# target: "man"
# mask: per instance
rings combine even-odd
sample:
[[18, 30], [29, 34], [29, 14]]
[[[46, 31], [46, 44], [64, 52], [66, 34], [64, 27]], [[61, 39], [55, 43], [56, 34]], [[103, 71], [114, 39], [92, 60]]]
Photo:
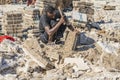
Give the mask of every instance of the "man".
[[29, 6], [32, 2], [32, 0], [27, 0], [27, 6]]
[[31, 5], [35, 5], [36, 0], [27, 0], [27, 6]]
[[[46, 6], [43, 14], [40, 19], [39, 25], [40, 31], [40, 39], [42, 42], [48, 44], [46, 43], [50, 43], [55, 42], [57, 44], [61, 43], [60, 38], [64, 37], [63, 36], [63, 34], [65, 30], [67, 25], [63, 24], [65, 23], [65, 17], [64, 16], [60, 16], [60, 15], [59, 11], [56, 11], [54, 7], [53, 9], [53, 7], [48, 5], [49, 6]], [[73, 31], [74, 31], [74, 28], [71, 26], [68, 27], [68, 28]]]

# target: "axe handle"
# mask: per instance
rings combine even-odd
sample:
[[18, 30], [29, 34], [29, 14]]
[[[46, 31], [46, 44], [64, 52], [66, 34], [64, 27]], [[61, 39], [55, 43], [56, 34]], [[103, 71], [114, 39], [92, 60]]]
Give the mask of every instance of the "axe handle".
[[60, 7], [58, 7], [58, 9], [62, 18], [63, 15]]
[[[58, 9], [60, 13], [61, 17], [63, 17], [62, 11], [60, 7], [58, 7]], [[65, 23], [62, 24], [66, 25], [66, 21]]]

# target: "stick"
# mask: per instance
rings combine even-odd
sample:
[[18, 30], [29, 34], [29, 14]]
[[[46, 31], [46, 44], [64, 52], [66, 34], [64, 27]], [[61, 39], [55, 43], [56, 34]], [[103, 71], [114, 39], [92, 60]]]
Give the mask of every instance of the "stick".
[[[59, 8], [58, 6], [58, 9], [60, 13], [61, 17], [63, 17], [62, 11], [60, 6]], [[67, 22], [63, 23], [65, 26], [66, 23]]]
[[58, 9], [62, 18], [63, 15], [60, 7], [58, 7]]

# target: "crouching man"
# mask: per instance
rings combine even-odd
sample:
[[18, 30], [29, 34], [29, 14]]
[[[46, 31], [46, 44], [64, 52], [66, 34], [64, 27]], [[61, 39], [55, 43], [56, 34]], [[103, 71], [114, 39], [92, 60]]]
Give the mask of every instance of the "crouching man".
[[55, 8], [52, 8], [54, 7], [47, 5], [49, 6], [46, 6], [43, 14], [40, 19], [39, 25], [40, 33], [40, 39], [43, 43], [47, 44], [48, 43], [53, 43], [57, 44], [61, 43], [60, 38], [64, 37], [63, 36], [63, 34], [67, 26], [68, 26], [69, 29], [73, 31], [77, 31], [72, 27], [74, 26], [69, 25], [69, 26], [64, 24], [65, 22], [65, 17], [64, 16], [60, 16], [60, 15], [59, 11], [55, 10]]

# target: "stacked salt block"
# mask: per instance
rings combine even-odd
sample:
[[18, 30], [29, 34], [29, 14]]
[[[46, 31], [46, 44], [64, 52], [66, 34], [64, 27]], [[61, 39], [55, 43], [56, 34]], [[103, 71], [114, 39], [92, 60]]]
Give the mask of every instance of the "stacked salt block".
[[46, 6], [46, 5], [50, 5], [54, 7], [56, 6], [56, 1], [58, 0], [37, 0], [36, 2], [36, 6], [42, 7], [42, 8]]
[[12, 2], [12, 0], [0, 0], [0, 5], [8, 4]]
[[2, 18], [3, 16], [1, 12], [0, 15], [0, 33], [2, 29]]
[[36, 21], [38, 21], [40, 16], [40, 12], [39, 9], [33, 8], [26, 8], [24, 11], [24, 20], [25, 26], [26, 24], [29, 28], [29, 26], [33, 26], [34, 25]]
[[93, 4], [93, 1], [91, 0], [90, 1], [86, 0], [76, 0], [78, 1], [74, 0], [73, 1], [73, 9], [74, 11], [78, 11], [78, 12], [92, 15], [94, 14], [94, 9], [92, 8]]
[[94, 10], [95, 12], [94, 17], [94, 21], [98, 21], [103, 20], [106, 22], [112, 21], [113, 22], [119, 22], [120, 18], [119, 19], [120, 13], [119, 6], [120, 6], [119, 2], [115, 0], [108, 0], [110, 1], [106, 0], [103, 1], [99, 0], [95, 0], [94, 3]]
[[95, 0], [94, 3], [94, 8], [98, 10], [104, 9], [105, 10], [115, 10], [117, 5], [119, 5], [119, 3], [114, 0]]
[[65, 7], [69, 7], [72, 3], [73, 0], [65, 0], [65, 4], [64, 5]]
[[116, 43], [120, 42], [120, 26], [119, 28], [120, 24], [120, 23], [106, 23], [108, 24], [103, 24], [99, 26], [106, 31], [106, 32], [102, 38], [103, 40], [104, 38], [104, 40], [109, 42], [110, 41], [116, 42]]
[[72, 14], [73, 22], [74, 25], [80, 27], [81, 25], [80, 24], [81, 22], [85, 22], [86, 23], [88, 19], [91, 19], [92, 21], [94, 13], [94, 9], [92, 8], [93, 6], [93, 1], [91, 0], [73, 0], [73, 10]]
[[2, 25], [2, 17], [3, 17], [2, 13], [0, 13], [0, 25]]
[[116, 3], [118, 3], [116, 7], [116, 10], [120, 10], [120, 1], [118, 0], [116, 0]]
[[57, 0], [37, 0], [35, 6], [39, 8], [40, 12], [40, 14], [42, 14], [45, 7], [45, 6], [50, 5], [54, 7], [56, 7], [56, 4]]
[[[120, 16], [119, 18], [120, 14], [120, 10], [114, 11], [116, 10], [109, 10], [111, 11], [105, 10], [97, 10], [94, 15], [94, 21], [98, 21], [103, 20], [106, 22], [114, 22], [115, 23], [120, 21]], [[102, 14], [99, 14], [100, 13]]]
[[33, 8], [26, 8], [24, 12], [24, 27], [25, 25], [24, 29], [31, 28], [32, 28], [32, 34], [36, 35], [35, 36], [39, 35], [39, 28], [38, 24], [39, 24], [40, 13], [39, 9]]
[[56, 8], [57, 9], [59, 7], [61, 7], [61, 9], [65, 9], [63, 8], [71, 6], [69, 5], [72, 4], [72, 0], [37, 0], [35, 6], [39, 8], [40, 12], [40, 14], [42, 14], [45, 7], [45, 6], [50, 5]]
[[56, 0], [56, 8], [61, 7], [61, 9], [69, 8], [73, 6], [70, 5], [72, 5], [72, 1], [74, 0]]
[[2, 27], [3, 33], [7, 34], [5, 35], [10, 35], [16, 37], [21, 37], [22, 36], [23, 24], [22, 25], [23, 21], [23, 16], [21, 12], [14, 12], [10, 11], [12, 12], [8, 12], [4, 14], [3, 19], [3, 23], [2, 21], [3, 26]]

